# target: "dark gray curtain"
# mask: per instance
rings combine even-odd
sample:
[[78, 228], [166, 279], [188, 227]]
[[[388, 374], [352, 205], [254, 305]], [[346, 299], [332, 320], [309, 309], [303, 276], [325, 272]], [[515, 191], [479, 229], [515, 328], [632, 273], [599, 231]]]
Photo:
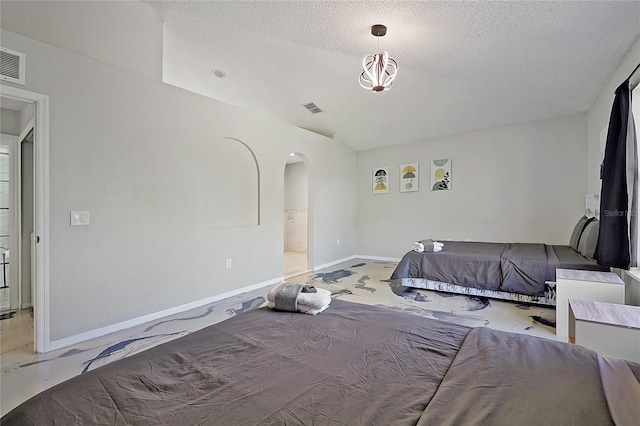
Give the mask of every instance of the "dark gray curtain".
[[602, 184], [600, 204], [600, 215], [599, 236], [595, 256], [599, 265], [626, 269], [636, 265], [637, 219], [637, 183], [638, 177], [637, 154], [637, 145], [634, 121], [631, 108], [631, 94], [628, 80], [617, 88], [609, 123], [602, 173]]

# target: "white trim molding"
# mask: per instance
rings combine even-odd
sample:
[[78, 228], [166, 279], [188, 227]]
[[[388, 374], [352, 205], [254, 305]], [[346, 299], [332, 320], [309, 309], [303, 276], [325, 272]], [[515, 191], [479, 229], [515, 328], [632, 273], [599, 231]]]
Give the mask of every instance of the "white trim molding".
[[357, 257], [355, 256], [351, 256], [333, 261], [323, 264], [322, 265], [314, 266], [313, 271], [315, 272], [321, 269], [322, 269], [336, 265], [340, 263], [355, 259]]
[[387, 257], [378, 256], [362, 255], [356, 255], [355, 258], [359, 258], [369, 260], [387, 261], [392, 262], [398, 262], [402, 259], [401, 258]]
[[353, 255], [347, 257], [316, 266], [313, 268], [313, 272], [345, 262], [350, 261], [355, 259], [372, 260], [382, 261], [397, 262], [401, 260], [400, 258], [386, 257], [365, 255]]

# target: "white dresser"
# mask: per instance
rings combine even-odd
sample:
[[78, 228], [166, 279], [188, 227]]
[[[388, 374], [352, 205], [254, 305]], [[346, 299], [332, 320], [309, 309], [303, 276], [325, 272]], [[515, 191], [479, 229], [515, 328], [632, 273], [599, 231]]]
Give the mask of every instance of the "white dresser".
[[618, 275], [612, 272], [607, 272], [561, 269], [557, 269], [556, 274], [556, 335], [566, 340], [570, 337], [574, 335], [569, 323], [569, 299], [603, 302], [621, 304], [625, 304], [625, 283]]
[[633, 361], [640, 362], [640, 307], [636, 306], [577, 300], [570, 300], [570, 322], [575, 328], [575, 334], [571, 336], [576, 344], [584, 346], [597, 352], [601, 355]]

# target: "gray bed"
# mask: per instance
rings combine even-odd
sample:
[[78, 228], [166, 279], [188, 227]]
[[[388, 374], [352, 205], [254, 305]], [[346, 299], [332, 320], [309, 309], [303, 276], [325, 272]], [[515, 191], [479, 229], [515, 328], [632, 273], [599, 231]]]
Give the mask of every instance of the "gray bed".
[[[609, 425], [636, 413], [626, 397], [607, 400], [596, 353], [579, 346], [484, 328], [473, 329], [387, 309], [334, 300], [328, 310], [317, 316], [257, 309], [68, 380], [26, 401], [0, 419], [3, 426], [56, 424], [63, 425], [99, 424], [104, 425], [287, 425], [463, 425], [478, 424], [497, 425], [540, 424]], [[620, 361], [617, 366], [631, 387], [638, 386], [639, 365]], [[618, 389], [625, 395], [632, 395], [625, 389]]]
[[434, 290], [445, 291], [549, 305], [555, 305], [555, 272], [557, 268], [608, 271], [610, 268], [603, 267], [569, 246], [537, 244], [531, 243], [499, 243], [447, 241], [442, 251], [438, 252], [429, 251], [423, 252], [410, 251], [403, 257], [390, 278], [401, 280], [403, 286], [423, 288]]

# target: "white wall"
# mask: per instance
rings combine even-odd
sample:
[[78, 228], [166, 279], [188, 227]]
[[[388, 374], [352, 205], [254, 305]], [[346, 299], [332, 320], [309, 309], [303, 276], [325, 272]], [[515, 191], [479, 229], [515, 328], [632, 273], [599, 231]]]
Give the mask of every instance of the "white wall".
[[[290, 152], [297, 151], [309, 158], [312, 266], [351, 256], [355, 251], [355, 153], [342, 143], [238, 109], [133, 72], [60, 49], [2, 29], [2, 46], [28, 54], [27, 89], [50, 96], [50, 308], [52, 341], [238, 289], [283, 276], [283, 168]], [[202, 152], [222, 137], [235, 137], [251, 147], [260, 165], [261, 225], [204, 230], [196, 217], [201, 195], [199, 188]], [[69, 215], [71, 210], [88, 210], [92, 214], [90, 227], [69, 227]], [[233, 258], [233, 268], [225, 270], [225, 258]], [[342, 237], [342, 245], [336, 246], [335, 237]]]
[[[426, 238], [510, 242], [539, 242], [551, 244], [567, 244], [574, 225], [585, 209], [586, 179], [586, 113], [558, 119], [493, 129], [388, 148], [358, 152], [358, 212], [357, 253], [376, 256], [400, 257], [410, 249], [413, 241]], [[429, 191], [430, 160], [452, 158], [452, 189], [447, 191]], [[419, 161], [419, 192], [399, 193], [399, 164]], [[372, 195], [372, 167], [390, 166], [390, 193]]]
[[298, 163], [287, 164], [285, 168], [284, 175], [285, 188], [284, 189], [284, 209], [306, 209], [308, 205], [308, 180], [306, 168], [304, 162], [296, 162]]
[[606, 130], [608, 127], [611, 110], [614, 101], [615, 91], [624, 81], [640, 62], [640, 39], [638, 39], [624, 58], [620, 66], [603, 88], [598, 98], [588, 112], [587, 118], [588, 122], [588, 177], [587, 186], [589, 193], [600, 193], [601, 186], [600, 175], [600, 165], [604, 157], [604, 141], [606, 141]]
[[[162, 79], [162, 37], [163, 27], [160, 21], [137, 8], [135, 2], [117, 1], [11, 1], [2, 0], [0, 17], [2, 28], [82, 55], [134, 71], [158, 79]], [[27, 69], [33, 65], [27, 56], [26, 61]]]

